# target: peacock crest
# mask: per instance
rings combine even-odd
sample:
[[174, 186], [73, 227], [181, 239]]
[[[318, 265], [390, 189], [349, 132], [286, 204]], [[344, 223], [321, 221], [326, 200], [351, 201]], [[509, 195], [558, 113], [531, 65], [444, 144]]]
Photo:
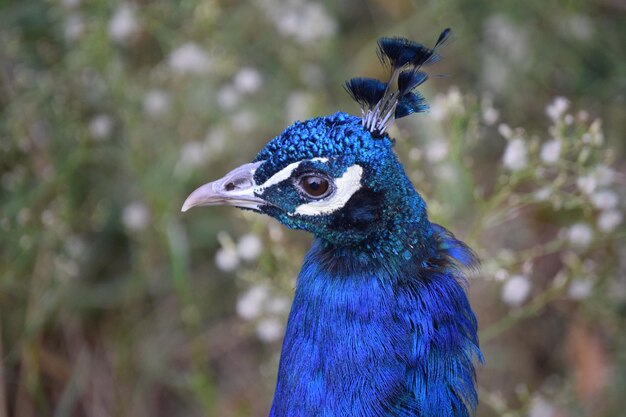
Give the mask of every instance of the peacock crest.
[[452, 32], [450, 28], [446, 28], [441, 33], [434, 47], [430, 48], [416, 42], [403, 38], [395, 37], [391, 38], [385, 37], [379, 39], [377, 53], [381, 63], [390, 69], [390, 76], [387, 82], [383, 82], [377, 79], [359, 77], [350, 79], [345, 83], [344, 87], [354, 100], [360, 104], [361, 108], [363, 127], [376, 135], [382, 135], [385, 131], [395, 120], [412, 114], [426, 111], [428, 107], [423, 96], [416, 89], [428, 79], [428, 74], [422, 70], [422, 67], [438, 62], [442, 57], [436, 51], [449, 40]]

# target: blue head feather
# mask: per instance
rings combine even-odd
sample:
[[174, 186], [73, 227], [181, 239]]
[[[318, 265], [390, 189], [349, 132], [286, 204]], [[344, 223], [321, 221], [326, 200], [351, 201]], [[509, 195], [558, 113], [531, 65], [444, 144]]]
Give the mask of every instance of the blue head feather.
[[408, 64], [417, 65], [422, 65], [430, 59], [434, 55], [434, 50], [416, 42], [406, 39], [397, 37], [391, 38], [387, 38], [383, 37], [378, 40], [378, 49], [377, 51], [379, 58], [383, 64], [391, 66], [393, 68], [401, 68]]
[[368, 107], [373, 108], [383, 97], [387, 87], [387, 83], [382, 82], [376, 79], [368, 78], [352, 78], [345, 83], [344, 87], [351, 97], [356, 101], [364, 108]]
[[428, 78], [428, 74], [422, 71], [413, 69], [409, 70], [403, 71], [399, 74], [398, 81], [398, 87], [400, 98], [413, 90], [418, 87], [425, 82]]
[[416, 112], [423, 112], [428, 110], [428, 106], [424, 98], [421, 94], [417, 92], [412, 92], [414, 93], [409, 93], [401, 97], [398, 101], [395, 111], [395, 119], [398, 119], [407, 116]]

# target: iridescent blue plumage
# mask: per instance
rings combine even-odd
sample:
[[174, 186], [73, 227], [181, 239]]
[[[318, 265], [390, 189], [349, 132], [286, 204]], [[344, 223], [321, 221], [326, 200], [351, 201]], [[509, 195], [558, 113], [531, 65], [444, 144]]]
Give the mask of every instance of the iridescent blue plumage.
[[424, 112], [428, 110], [428, 106], [423, 96], [418, 92], [413, 92], [405, 95], [400, 98], [396, 106], [395, 113], [395, 119], [402, 118], [414, 113]]
[[354, 100], [358, 102], [363, 107], [368, 107], [372, 108], [383, 98], [388, 84], [375, 79], [369, 78], [352, 78], [346, 82], [344, 87]]
[[[473, 252], [444, 228], [429, 221], [425, 203], [408, 178], [393, 149], [393, 140], [385, 133], [364, 123], [362, 119], [342, 112], [293, 124], [266, 145], [251, 163], [238, 168], [219, 180], [201, 187], [188, 198], [183, 209], [198, 205], [231, 204], [270, 215], [289, 227], [306, 230], [316, 236], [299, 274], [282, 350], [275, 395], [270, 416], [277, 417], [342, 416], [376, 417], [469, 417], [477, 403], [473, 361], [481, 357], [477, 336], [477, 323], [464, 290], [465, 270], [477, 265]], [[426, 80], [426, 75], [414, 68], [397, 80], [399, 90], [392, 108], [396, 118], [424, 109], [423, 97], [412, 90]], [[417, 61], [417, 44], [396, 40], [382, 42], [384, 53], [396, 63]], [[391, 93], [371, 81], [350, 81], [347, 86], [355, 99], [370, 106], [374, 98]], [[435, 47], [449, 37], [449, 31], [444, 31]], [[407, 45], [408, 51], [397, 50], [398, 45]]]
[[[294, 161], [325, 157], [330, 158], [334, 177], [339, 177], [348, 165], [358, 164], [364, 167], [363, 189], [339, 213], [314, 219], [286, 214], [271, 206], [260, 209], [290, 227], [308, 230], [318, 236], [302, 267], [284, 342], [273, 410], [274, 416], [469, 416], [476, 399], [472, 358], [479, 354], [475, 319], [462, 287], [464, 277], [461, 267], [476, 264], [472, 252], [443, 228], [428, 221], [424, 202], [411, 184], [393, 151], [393, 142], [387, 137], [380, 138], [363, 129], [358, 118], [341, 113], [292, 125], [267, 145], [254, 159], [266, 161], [256, 172], [257, 183], [261, 183]], [[289, 193], [278, 192], [267, 198], [280, 207], [299, 205]]]
[[410, 92], [425, 82], [428, 78], [428, 76], [425, 72], [413, 69], [409, 70], [403, 71], [399, 74], [398, 81], [398, 88], [401, 96], [405, 94]]

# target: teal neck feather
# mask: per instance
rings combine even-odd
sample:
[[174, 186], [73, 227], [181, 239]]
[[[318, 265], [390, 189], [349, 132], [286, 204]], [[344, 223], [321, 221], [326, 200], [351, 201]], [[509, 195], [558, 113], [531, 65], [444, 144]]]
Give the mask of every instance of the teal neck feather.
[[[362, 250], [339, 248], [320, 239], [316, 240], [306, 257], [298, 282], [283, 347], [276, 392], [271, 415], [276, 417], [307, 416], [470, 416], [476, 403], [473, 358], [480, 355], [476, 333], [477, 324], [463, 288], [460, 264], [474, 262], [470, 250], [440, 226], [428, 223], [433, 235], [419, 247], [425, 250], [419, 257], [391, 256], [376, 256]], [[424, 236], [424, 228], [422, 224], [418, 231]]]

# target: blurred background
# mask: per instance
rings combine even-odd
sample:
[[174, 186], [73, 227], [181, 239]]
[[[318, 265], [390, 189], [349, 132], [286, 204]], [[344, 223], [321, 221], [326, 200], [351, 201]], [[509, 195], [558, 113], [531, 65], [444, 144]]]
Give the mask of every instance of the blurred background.
[[431, 104], [431, 112], [398, 121], [391, 132], [409, 175], [428, 203], [432, 218], [450, 229], [476, 249], [483, 261], [482, 271], [470, 280], [470, 298], [479, 318], [485, 363], [478, 371], [480, 398], [478, 416], [623, 416], [626, 401], [626, 235], [623, 225], [626, 112], [626, 3], [621, 0], [522, 1], [280, 0], [140, 0], [123, 2], [99, 0], [1, 1], [0, 9], [0, 417], [63, 416], [268, 416], [282, 335], [297, 273], [312, 237], [264, 218], [229, 208], [208, 208], [179, 213], [184, 198], [196, 187], [253, 158], [258, 149], [295, 120], [342, 111], [360, 112], [340, 85], [353, 76], [386, 77], [374, 54], [377, 37], [399, 35], [432, 45], [443, 27], [452, 27], [456, 35], [443, 54], [423, 92]]

